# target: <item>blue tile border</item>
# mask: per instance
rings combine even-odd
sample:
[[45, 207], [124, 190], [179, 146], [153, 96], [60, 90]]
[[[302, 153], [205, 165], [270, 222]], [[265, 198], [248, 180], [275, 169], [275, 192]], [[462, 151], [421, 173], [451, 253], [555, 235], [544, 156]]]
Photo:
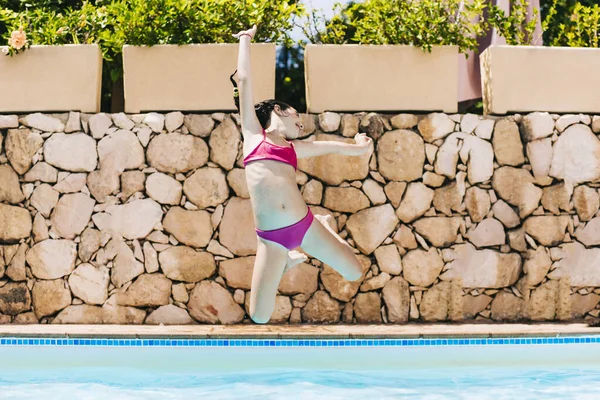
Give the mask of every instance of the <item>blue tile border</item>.
[[83, 338], [0, 338], [0, 346], [39, 346], [46, 347], [50, 346], [85, 347], [432, 347], [465, 346], [539, 345], [576, 344], [600, 343], [600, 336], [573, 336], [569, 337], [521, 337], [475, 338], [425, 338], [403, 339], [250, 339], [157, 339]]

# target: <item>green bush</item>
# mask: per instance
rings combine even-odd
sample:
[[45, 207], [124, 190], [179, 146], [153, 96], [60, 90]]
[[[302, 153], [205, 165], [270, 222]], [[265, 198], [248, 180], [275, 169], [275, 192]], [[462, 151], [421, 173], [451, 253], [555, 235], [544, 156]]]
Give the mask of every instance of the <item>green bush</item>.
[[471, 1], [451, 0], [442, 1], [434, 0], [413, 1], [409, 0], [367, 0], [363, 3], [352, 3], [347, 6], [337, 4], [335, 16], [328, 20], [316, 11], [309, 17], [304, 30], [312, 43], [331, 44], [357, 43], [362, 44], [389, 44], [412, 45], [430, 51], [434, 45], [453, 45], [458, 47], [461, 53], [477, 49], [477, 38], [485, 32], [486, 23], [481, 18], [486, 5], [486, 0], [475, 0]]
[[592, 6], [585, 6], [579, 3], [574, 6], [569, 22], [559, 24], [557, 34], [550, 44], [554, 46], [583, 47], [589, 47], [598, 48], [600, 40], [600, 6], [596, 4]]
[[499, 35], [505, 38], [508, 45], [535, 45], [540, 42], [541, 37], [535, 37], [536, 24], [539, 13], [539, 9], [534, 9], [531, 18], [527, 22], [528, 10], [528, 0], [515, 0], [511, 5], [510, 11], [507, 15], [503, 10], [496, 6], [492, 6], [489, 11], [489, 22], [491, 26], [496, 29]]

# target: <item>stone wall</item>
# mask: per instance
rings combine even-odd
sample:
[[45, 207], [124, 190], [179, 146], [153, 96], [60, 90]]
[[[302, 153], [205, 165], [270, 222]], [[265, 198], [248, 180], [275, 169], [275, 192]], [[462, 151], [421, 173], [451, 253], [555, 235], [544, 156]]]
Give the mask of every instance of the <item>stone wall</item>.
[[[297, 179], [304, 197], [315, 213], [333, 214], [332, 225], [354, 248], [365, 270], [361, 281], [349, 282], [327, 266], [313, 260], [287, 271], [282, 280], [272, 323], [404, 323], [408, 321], [483, 320], [488, 321], [597, 319], [600, 313], [600, 139], [600, 116], [536, 114], [491, 118], [472, 115], [395, 115], [329, 113], [303, 116], [309, 140], [349, 141], [358, 131], [367, 132], [376, 142], [373, 158], [331, 155], [301, 161]], [[248, 322], [247, 309], [256, 241], [241, 159], [241, 140], [237, 114], [187, 115], [175, 113], [137, 115], [35, 114], [0, 117], [0, 323], [234, 324]]]

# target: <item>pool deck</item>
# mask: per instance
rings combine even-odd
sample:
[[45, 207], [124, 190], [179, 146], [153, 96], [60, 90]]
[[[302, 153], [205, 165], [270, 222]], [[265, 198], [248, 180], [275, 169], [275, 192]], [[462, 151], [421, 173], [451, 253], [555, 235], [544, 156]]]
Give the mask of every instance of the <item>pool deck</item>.
[[459, 337], [514, 337], [525, 336], [546, 337], [592, 335], [600, 335], [600, 327], [592, 327], [586, 323], [566, 324], [539, 323], [541, 324], [416, 324], [394, 325], [233, 325], [229, 326], [219, 325], [154, 326], [146, 325], [0, 325], [0, 337], [11, 337], [94, 338], [100, 337], [105, 338], [224, 338], [292, 339], [329, 338], [344, 339], [367, 338], [436, 338]]

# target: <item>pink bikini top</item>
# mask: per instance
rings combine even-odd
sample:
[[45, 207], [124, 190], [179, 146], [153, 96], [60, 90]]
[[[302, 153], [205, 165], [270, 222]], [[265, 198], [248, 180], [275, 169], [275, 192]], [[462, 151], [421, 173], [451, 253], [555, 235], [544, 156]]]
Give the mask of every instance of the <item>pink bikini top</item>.
[[244, 167], [250, 162], [260, 160], [272, 160], [282, 162], [290, 165], [297, 169], [297, 156], [292, 143], [290, 141], [290, 147], [277, 145], [266, 141], [266, 133], [263, 129], [263, 139], [259, 145], [252, 150], [244, 160]]

